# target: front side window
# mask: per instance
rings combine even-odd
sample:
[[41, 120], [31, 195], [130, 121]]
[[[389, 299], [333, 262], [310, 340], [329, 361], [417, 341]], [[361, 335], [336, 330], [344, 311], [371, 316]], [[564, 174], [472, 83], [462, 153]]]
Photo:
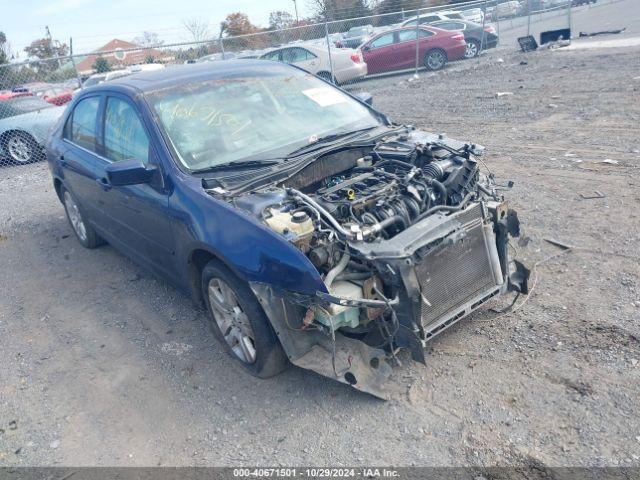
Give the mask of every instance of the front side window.
[[278, 67], [248, 69], [243, 75], [194, 82], [164, 89], [147, 94], [148, 101], [157, 114], [160, 125], [173, 148], [179, 163], [191, 171], [203, 170], [226, 163], [279, 158], [283, 158], [299, 148], [313, 143], [323, 136], [379, 126], [381, 122], [370, 110], [341, 91], [308, 73], [283, 65]]
[[118, 161], [128, 159], [137, 159], [147, 164], [149, 157], [149, 140], [145, 130], [134, 108], [130, 103], [115, 97], [109, 97], [105, 111], [104, 138], [105, 157], [113, 161]]
[[393, 33], [389, 33], [381, 36], [377, 38], [371, 42], [370, 47], [373, 49], [382, 47], [390, 45], [394, 43], [394, 35]]
[[77, 104], [71, 116], [68, 121], [68, 126], [65, 130], [65, 137], [77, 145], [92, 151], [96, 150], [97, 131], [96, 124], [97, 117], [100, 101], [100, 97], [90, 97], [82, 100]]

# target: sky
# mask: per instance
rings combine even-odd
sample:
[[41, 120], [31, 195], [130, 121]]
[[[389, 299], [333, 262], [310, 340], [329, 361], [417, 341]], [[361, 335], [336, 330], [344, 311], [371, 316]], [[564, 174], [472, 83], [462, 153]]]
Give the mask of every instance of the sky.
[[[294, 14], [294, 0], [176, 0], [172, 1], [144, 0], [1, 0], [0, 31], [4, 31], [14, 53], [18, 51], [20, 60], [27, 59], [23, 49], [35, 39], [45, 37], [45, 26], [49, 26], [53, 38], [69, 44], [69, 37], [73, 38], [74, 53], [84, 53], [98, 48], [114, 38], [130, 41], [145, 30], [155, 32], [167, 43], [187, 41], [192, 39], [182, 25], [184, 20], [198, 18], [209, 22], [213, 35], [217, 36], [220, 22], [229, 13], [240, 11], [248, 14], [250, 21], [257, 25], [267, 27], [270, 11], [283, 10]], [[309, 15], [306, 0], [297, 0], [299, 16]]]

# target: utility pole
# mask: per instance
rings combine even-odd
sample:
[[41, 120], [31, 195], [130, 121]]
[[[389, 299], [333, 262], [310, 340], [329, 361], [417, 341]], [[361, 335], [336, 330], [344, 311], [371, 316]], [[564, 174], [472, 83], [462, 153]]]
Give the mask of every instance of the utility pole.
[[299, 23], [298, 14], [297, 4], [297, 0], [292, 0], [294, 4], [295, 13], [296, 23], [297, 24]]
[[[46, 38], [48, 42], [49, 47], [53, 50], [54, 47], [53, 42], [52, 36], [49, 29], [48, 24], [46, 27], [45, 25], [46, 34]], [[61, 66], [58, 53], [58, 49], [57, 48], [54, 55], [57, 60], [58, 68], [62, 67]]]

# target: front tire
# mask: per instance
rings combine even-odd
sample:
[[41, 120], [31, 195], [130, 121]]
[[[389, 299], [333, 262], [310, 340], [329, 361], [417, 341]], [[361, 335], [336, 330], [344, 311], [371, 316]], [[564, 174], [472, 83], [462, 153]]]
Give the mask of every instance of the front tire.
[[232, 273], [227, 267], [217, 260], [211, 260], [204, 268], [202, 274], [202, 290], [210, 319], [210, 325], [214, 334], [233, 358], [237, 360], [251, 375], [261, 378], [273, 377], [287, 368], [288, 360], [269, 321], [249, 286]]
[[30, 134], [22, 131], [14, 131], [7, 135], [3, 141], [3, 148], [11, 161], [15, 164], [21, 165], [42, 159], [42, 153], [38, 144]]
[[447, 61], [447, 55], [443, 50], [439, 49], [429, 50], [425, 55], [424, 60], [424, 64], [427, 69], [432, 71], [441, 70], [445, 65]]
[[78, 240], [84, 248], [92, 249], [101, 245], [105, 242], [87, 222], [74, 196], [66, 189], [62, 187], [61, 196], [68, 220]]

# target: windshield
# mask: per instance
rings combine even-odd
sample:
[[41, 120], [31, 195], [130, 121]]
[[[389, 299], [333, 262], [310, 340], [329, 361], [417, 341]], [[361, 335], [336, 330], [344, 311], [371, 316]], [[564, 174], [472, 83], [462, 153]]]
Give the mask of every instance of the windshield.
[[211, 80], [172, 87], [151, 93], [148, 97], [160, 120], [161, 125], [174, 148], [180, 163], [189, 170], [202, 170], [226, 163], [281, 158], [327, 135], [378, 126], [380, 122], [367, 108], [347, 95], [310, 74], [288, 67], [268, 71], [252, 70], [244, 76]]

